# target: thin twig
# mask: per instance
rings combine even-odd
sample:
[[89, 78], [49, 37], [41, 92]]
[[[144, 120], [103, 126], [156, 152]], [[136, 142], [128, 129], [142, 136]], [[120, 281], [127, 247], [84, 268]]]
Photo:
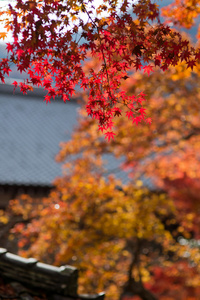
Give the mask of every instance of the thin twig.
[[103, 49], [102, 48], [102, 40], [100, 35], [99, 28], [91, 17], [86, 8], [84, 3], [83, 2], [82, 0], [81, 3], [83, 6], [84, 11], [85, 11], [92, 23], [97, 29], [98, 34], [101, 48], [101, 52], [102, 54], [105, 67], [106, 73], [108, 83], [109, 91], [110, 96], [111, 94], [110, 87], [110, 83], [107, 69], [107, 65], [106, 60]]

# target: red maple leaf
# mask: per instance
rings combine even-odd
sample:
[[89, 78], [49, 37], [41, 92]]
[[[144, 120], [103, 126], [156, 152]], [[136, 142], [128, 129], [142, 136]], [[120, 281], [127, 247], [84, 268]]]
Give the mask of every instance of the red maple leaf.
[[192, 60], [190, 61], [188, 61], [187, 64], [187, 68], [191, 68], [193, 71], [193, 67], [196, 66], [196, 61]]
[[106, 132], [105, 135], [105, 140], [107, 138], [109, 142], [111, 140], [109, 139], [114, 139], [114, 137], [115, 133], [113, 132]]
[[146, 121], [146, 123], [151, 124], [152, 123], [152, 119], [150, 118], [148, 118], [144, 121]]
[[145, 110], [147, 109], [144, 108], [140, 108], [139, 111], [141, 114], [146, 114]]
[[137, 71], [138, 69], [141, 70], [142, 66], [141, 62], [138, 58], [135, 63], [134, 64], [134, 65]]
[[153, 67], [154, 66], [148, 65], [143, 67], [144, 72], [142, 73], [145, 73], [145, 71], [148, 75], [149, 77], [150, 73], [150, 72], [154, 72]]
[[64, 102], [69, 101], [69, 99], [68, 95], [65, 94], [64, 93], [62, 98]]
[[3, 69], [4, 75], [6, 73], [8, 76], [10, 71], [11, 73], [11, 68], [10, 70], [9, 66], [5, 66]]
[[51, 96], [50, 95], [46, 95], [43, 101], [46, 101], [46, 104], [51, 103]]
[[6, 50], [7, 48], [8, 53], [9, 51], [13, 52], [13, 45], [9, 44], [11, 43], [6, 43], [7, 45]]
[[132, 118], [133, 116], [133, 112], [131, 111], [127, 111], [126, 113], [126, 117], [128, 117], [128, 119]]
[[19, 60], [21, 57], [24, 53], [25, 52], [21, 49], [18, 49], [16, 52], [16, 53], [18, 57]]
[[115, 108], [114, 111], [114, 116], [120, 116], [121, 114], [121, 110], [119, 108]]
[[141, 116], [138, 116], [132, 119], [134, 120], [131, 122], [136, 123], [137, 126], [141, 121]]

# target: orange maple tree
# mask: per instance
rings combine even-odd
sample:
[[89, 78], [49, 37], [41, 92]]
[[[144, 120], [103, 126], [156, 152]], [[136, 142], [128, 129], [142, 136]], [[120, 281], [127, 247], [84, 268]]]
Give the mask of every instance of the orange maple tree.
[[[105, 137], [109, 140], [113, 138], [115, 134], [113, 130], [114, 126], [113, 118], [124, 113], [132, 123], [151, 122], [146, 116], [144, 105], [145, 96], [141, 90], [136, 94], [127, 94], [123, 88], [122, 84], [129, 76], [131, 72], [140, 70], [148, 75], [156, 69], [164, 71], [182, 61], [191, 69], [199, 62], [200, 56], [199, 48], [190, 47], [188, 40], [182, 37], [180, 33], [161, 22], [159, 15], [159, 6], [149, 0], [142, 0], [131, 3], [127, 1], [106, 0], [95, 8], [92, 0], [63, 1], [49, 0], [17, 0], [15, 4], [10, 4], [7, 10], [0, 13], [7, 16], [5, 28], [13, 33], [13, 42], [7, 44], [8, 57], [1, 60], [0, 65], [0, 78], [3, 83], [6, 75], [11, 74], [10, 64], [15, 64], [20, 72], [25, 72], [28, 77], [24, 82], [13, 82], [15, 89], [18, 85], [24, 94], [35, 86], [42, 86], [47, 92], [45, 99], [47, 103], [59, 96], [65, 101], [74, 94], [76, 86], [88, 91], [89, 95], [86, 105], [86, 110], [89, 115], [98, 120], [99, 129], [105, 133]], [[82, 68], [89, 55], [98, 58], [99, 63], [96, 69], [90, 68], [86, 74]], [[1, 37], [5, 38], [5, 33], [1, 33]], [[122, 110], [122, 106], [126, 106], [126, 111]]]
[[[151, 126], [138, 125], [134, 128], [127, 118], [119, 118], [115, 124], [118, 134], [113, 142], [107, 143], [102, 137], [96, 122], [88, 117], [84, 105], [80, 112], [79, 125], [72, 135], [71, 141], [61, 143], [61, 150], [57, 157], [58, 161], [63, 162], [64, 174], [54, 182], [55, 187], [47, 198], [39, 203], [27, 196], [11, 201], [8, 215], [11, 219], [13, 214], [23, 216], [25, 223], [18, 224], [11, 230], [14, 236], [19, 235], [20, 254], [37, 258], [50, 263], [61, 264], [66, 263], [76, 265], [80, 270], [80, 292], [91, 292], [105, 290], [107, 299], [126, 299], [197, 300], [199, 296], [200, 271], [199, 266], [199, 202], [199, 113], [200, 109], [199, 92], [199, 65], [192, 71], [183, 64], [170, 68], [164, 76], [158, 71], [150, 75], [136, 74], [125, 82], [123, 88], [128, 92], [137, 93], [137, 89], [144, 89], [150, 103], [150, 112], [154, 120]], [[106, 177], [106, 163], [103, 162], [104, 154], [123, 158], [122, 168], [129, 171], [130, 183], [124, 184], [113, 176]], [[141, 178], [150, 177], [153, 187], [149, 191], [142, 183]], [[87, 63], [96, 66], [96, 59]], [[88, 95], [84, 95], [86, 103]]]
[[[159, 72], [155, 72], [149, 77], [138, 73], [134, 78], [136, 86], [126, 81], [127, 90], [146, 86], [146, 92], [152, 105], [151, 113], [155, 121], [151, 127], [142, 125], [134, 128], [126, 118], [118, 120], [115, 125], [118, 131], [115, 140], [108, 144], [102, 137], [94, 120], [89, 119], [84, 107], [80, 112], [79, 126], [73, 134], [71, 142], [61, 143], [61, 149], [57, 159], [64, 164], [64, 175], [54, 182], [55, 187], [47, 198], [40, 204], [26, 195], [11, 202], [8, 215], [11, 219], [13, 214], [24, 217], [25, 223], [16, 225], [11, 232], [15, 236], [19, 234], [20, 255], [33, 256], [50, 263], [61, 264], [66, 263], [76, 265], [80, 270], [80, 291], [92, 292], [106, 290], [106, 299], [126, 299], [197, 300], [199, 296], [199, 250], [198, 246], [199, 228], [199, 168], [198, 151], [199, 137], [198, 131], [199, 113], [198, 85], [199, 79], [197, 69], [192, 72], [180, 65], [161, 76]], [[133, 180], [125, 185], [112, 176], [106, 178], [106, 163], [103, 165], [103, 155], [110, 153], [126, 158], [121, 167], [128, 169]], [[141, 178], [143, 174], [150, 176], [156, 188], [162, 188], [162, 190], [149, 190], [142, 185]], [[187, 83], [190, 88], [184, 90]], [[27, 225], [27, 220], [33, 220]]]

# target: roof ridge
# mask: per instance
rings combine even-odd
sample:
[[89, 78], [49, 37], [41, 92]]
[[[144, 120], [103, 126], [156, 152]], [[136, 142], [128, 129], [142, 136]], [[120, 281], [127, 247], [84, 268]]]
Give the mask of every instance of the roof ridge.
[[[14, 87], [12, 83], [13, 81], [17, 81], [13, 78], [9, 78], [9, 82], [8, 80], [4, 83], [0, 83], [0, 93], [3, 94], [10, 94], [19, 95], [23, 98], [28, 97], [40, 97], [40, 101], [42, 97], [43, 99], [48, 92], [47, 90], [46, 90], [42, 87], [33, 86], [33, 91], [28, 91], [26, 92], [28, 93], [24, 94], [20, 91], [20, 87], [16, 87], [14, 90]], [[74, 96], [69, 99], [72, 100], [71, 103], [76, 102], [77, 104], [77, 102], [80, 97], [76, 96]], [[56, 95], [55, 100], [60, 100], [60, 104], [61, 103], [65, 102], [58, 96], [57, 97]], [[18, 82], [20, 82], [23, 80], [17, 79]], [[53, 98], [52, 99], [53, 101]], [[70, 104], [70, 101], [69, 102]]]
[[10, 279], [13, 279], [25, 284], [40, 288], [46, 290], [50, 291], [54, 291], [62, 295], [77, 295], [77, 288], [78, 272], [77, 268], [70, 266], [64, 266], [58, 267], [47, 264], [41, 263], [37, 259], [31, 258], [24, 258], [15, 254], [10, 253], [4, 248], [0, 248], [0, 274]]
[[0, 276], [19, 282], [28, 286], [29, 287], [44, 290], [47, 294], [54, 293], [59, 295], [66, 296], [76, 299], [104, 299], [104, 293], [100, 293], [95, 295], [77, 295], [78, 279], [78, 269], [72, 266], [65, 265], [58, 267], [40, 262], [34, 258], [25, 258], [15, 254], [11, 253], [5, 248], [0, 248]]

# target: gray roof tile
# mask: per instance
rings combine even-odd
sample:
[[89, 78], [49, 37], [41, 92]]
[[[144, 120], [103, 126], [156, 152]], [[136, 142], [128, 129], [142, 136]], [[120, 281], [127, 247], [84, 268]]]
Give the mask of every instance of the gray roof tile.
[[[61, 100], [57, 100], [47, 105], [43, 101], [44, 92], [38, 89], [28, 95], [24, 95], [17, 90], [13, 95], [13, 87], [9, 85], [0, 85], [0, 184], [36, 186], [51, 186], [55, 177], [62, 175], [61, 165], [55, 162], [55, 156], [59, 151], [59, 146], [60, 142], [69, 140], [74, 127], [77, 123], [77, 111], [79, 107], [76, 101], [64, 104]], [[127, 184], [130, 180], [127, 172], [123, 171], [120, 167], [123, 161], [123, 157], [117, 159], [111, 154], [104, 154], [105, 165], [106, 171], [105, 176], [112, 174], [116, 176], [123, 184]], [[147, 182], [148, 177], [143, 178], [144, 185], [152, 188], [151, 181]]]
[[59, 142], [70, 139], [71, 133], [76, 122], [77, 110], [77, 103], [64, 103], [58, 100], [47, 105], [42, 100], [42, 96], [31, 97], [20, 95], [14, 95], [12, 93], [4, 93], [4, 87], [0, 85], [0, 184], [9, 184], [42, 185], [49, 186], [56, 176], [61, 175], [61, 166], [55, 162], [55, 156], [59, 150]]

